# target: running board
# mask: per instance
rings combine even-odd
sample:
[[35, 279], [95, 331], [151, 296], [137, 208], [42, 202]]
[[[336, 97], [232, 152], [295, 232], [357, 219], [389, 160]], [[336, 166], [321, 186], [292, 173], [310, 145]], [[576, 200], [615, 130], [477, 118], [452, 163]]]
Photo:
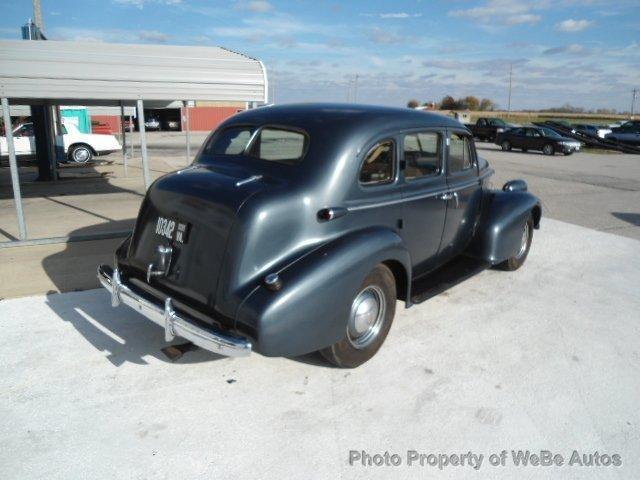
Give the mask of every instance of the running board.
[[465, 280], [490, 267], [490, 263], [464, 256], [460, 256], [436, 270], [429, 273], [413, 282], [411, 291], [412, 293], [411, 300], [412, 304], [419, 304], [451, 288]]

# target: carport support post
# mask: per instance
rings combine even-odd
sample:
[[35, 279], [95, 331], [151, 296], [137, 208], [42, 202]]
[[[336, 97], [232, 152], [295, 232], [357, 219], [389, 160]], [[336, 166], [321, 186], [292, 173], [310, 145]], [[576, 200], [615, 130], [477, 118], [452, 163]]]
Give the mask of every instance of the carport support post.
[[133, 142], [134, 144], [133, 137], [134, 130], [133, 123], [133, 119], [132, 115], [129, 115], [129, 123], [130, 143], [130, 151], [129, 158], [133, 159], [134, 155], [134, 149]]
[[12, 125], [10, 116], [9, 103], [7, 98], [2, 98], [1, 101], [2, 106], [6, 140], [9, 157], [10, 171], [15, 205], [19, 229], [19, 236], [20, 240], [26, 240], [27, 236], [22, 201], [16, 157], [14, 142], [12, 131]]
[[144, 108], [143, 100], [138, 98], [137, 103], [137, 109], [139, 130], [140, 134], [141, 150], [143, 170], [143, 174], [145, 186], [145, 189], [148, 189], [151, 183], [150, 178], [147, 150], [145, 125]]
[[120, 120], [122, 139], [122, 154], [123, 158], [124, 176], [128, 176], [127, 167], [128, 157], [127, 159], [126, 144], [126, 129], [124, 121], [125, 117], [124, 112], [124, 106], [122, 100], [120, 103]]
[[188, 166], [191, 160], [190, 135], [190, 122], [189, 105], [189, 101], [184, 101], [185, 109], [185, 114], [186, 148], [187, 164]]

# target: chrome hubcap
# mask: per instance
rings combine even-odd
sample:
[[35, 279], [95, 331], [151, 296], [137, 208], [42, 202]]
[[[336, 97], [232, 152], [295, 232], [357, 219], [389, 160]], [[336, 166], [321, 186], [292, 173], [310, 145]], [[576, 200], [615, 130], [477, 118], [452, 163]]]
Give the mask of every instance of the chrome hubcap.
[[87, 161], [89, 157], [89, 151], [86, 149], [82, 148], [80, 149], [76, 149], [73, 155], [76, 162], [83, 163]]
[[525, 223], [525, 225], [522, 236], [520, 248], [516, 256], [516, 258], [521, 258], [524, 254], [527, 248], [529, 233], [529, 223]]
[[372, 285], [367, 287], [357, 295], [352, 304], [350, 317], [347, 329], [347, 337], [352, 345], [358, 349], [364, 348], [372, 343], [378, 335], [383, 323], [386, 310], [386, 303], [383, 291], [378, 286]]

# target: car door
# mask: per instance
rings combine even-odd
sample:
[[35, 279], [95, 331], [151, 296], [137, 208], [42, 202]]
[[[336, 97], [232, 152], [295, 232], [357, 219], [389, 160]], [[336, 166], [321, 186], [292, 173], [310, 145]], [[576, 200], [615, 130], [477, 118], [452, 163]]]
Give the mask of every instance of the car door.
[[486, 119], [482, 118], [478, 120], [477, 125], [478, 129], [477, 130], [477, 134], [480, 134], [480, 136], [485, 136], [488, 132], [488, 128]]
[[527, 132], [528, 144], [530, 149], [537, 150], [542, 150], [546, 141], [545, 137], [537, 129], [529, 128], [528, 127]]
[[33, 125], [32, 123], [27, 123], [13, 131], [14, 139], [14, 144], [16, 155], [29, 155], [35, 153], [35, 139]]
[[461, 253], [466, 247], [472, 237], [478, 217], [482, 193], [478, 171], [478, 164], [473, 140], [464, 131], [453, 129], [448, 132], [448, 145], [446, 151], [446, 179], [448, 190], [445, 197], [446, 203], [446, 217], [438, 260], [444, 262]]
[[519, 148], [526, 148], [525, 144], [526, 138], [524, 135], [524, 129], [516, 129], [506, 134], [506, 138], [510, 141], [512, 147]]
[[446, 134], [444, 130], [432, 129], [424, 129], [405, 133], [400, 138], [402, 166], [402, 228], [399, 230], [411, 255], [413, 276], [417, 277], [437, 267], [439, 263], [438, 257], [446, 212], [446, 201], [441, 198], [447, 188], [443, 166]]

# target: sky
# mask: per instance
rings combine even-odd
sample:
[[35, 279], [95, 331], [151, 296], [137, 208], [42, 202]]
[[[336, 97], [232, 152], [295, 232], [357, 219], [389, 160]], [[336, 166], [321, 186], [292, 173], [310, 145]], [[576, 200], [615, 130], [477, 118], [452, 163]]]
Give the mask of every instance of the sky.
[[[422, 102], [440, 100], [444, 95], [488, 97], [506, 109], [510, 66], [513, 72], [511, 109], [534, 109], [554, 107], [567, 103], [586, 108], [613, 108], [622, 111], [630, 109], [633, 88], [640, 88], [640, 0], [442, 0], [345, 0], [341, 2], [314, 0], [243, 0], [211, 1], [189, 0], [42, 0], [45, 33], [49, 39], [114, 42], [220, 46], [263, 60], [269, 75], [271, 101], [278, 103], [317, 101], [344, 101], [402, 106], [414, 98]], [[20, 26], [33, 16], [31, 0], [0, 0], [0, 38], [20, 38]]]

